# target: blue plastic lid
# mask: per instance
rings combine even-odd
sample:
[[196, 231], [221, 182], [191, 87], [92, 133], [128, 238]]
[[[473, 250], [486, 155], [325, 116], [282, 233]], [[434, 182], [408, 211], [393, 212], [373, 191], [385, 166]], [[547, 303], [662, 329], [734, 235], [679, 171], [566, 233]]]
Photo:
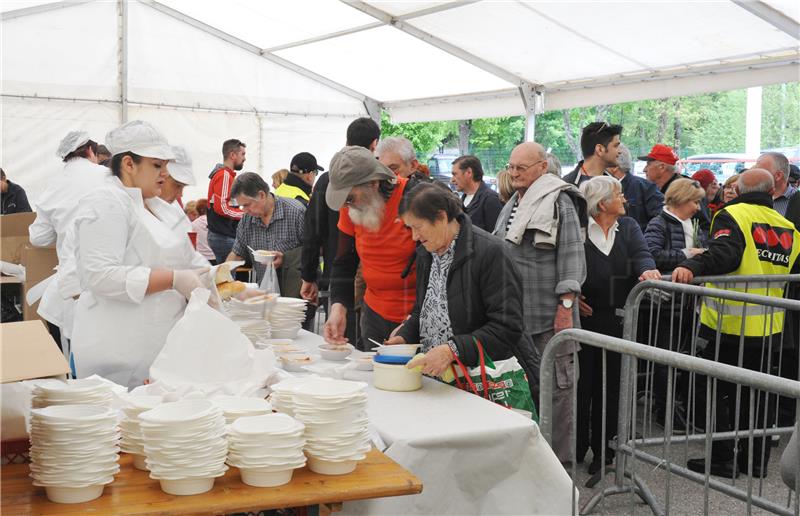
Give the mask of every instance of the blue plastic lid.
[[378, 363], [389, 364], [396, 364], [403, 365], [409, 362], [413, 357], [407, 356], [385, 355], [374, 355], [374, 361]]

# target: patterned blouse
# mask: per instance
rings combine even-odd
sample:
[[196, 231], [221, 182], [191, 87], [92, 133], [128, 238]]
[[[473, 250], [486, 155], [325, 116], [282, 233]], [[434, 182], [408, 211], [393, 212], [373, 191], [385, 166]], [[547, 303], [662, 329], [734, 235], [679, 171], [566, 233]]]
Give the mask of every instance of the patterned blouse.
[[444, 343], [448, 344], [455, 355], [457, 355], [457, 348], [452, 340], [453, 334], [448, 310], [447, 287], [447, 277], [454, 258], [457, 235], [442, 256], [432, 252], [432, 261], [427, 288], [421, 309], [420, 320], [420, 336], [422, 347], [422, 351], [426, 353], [434, 347]]

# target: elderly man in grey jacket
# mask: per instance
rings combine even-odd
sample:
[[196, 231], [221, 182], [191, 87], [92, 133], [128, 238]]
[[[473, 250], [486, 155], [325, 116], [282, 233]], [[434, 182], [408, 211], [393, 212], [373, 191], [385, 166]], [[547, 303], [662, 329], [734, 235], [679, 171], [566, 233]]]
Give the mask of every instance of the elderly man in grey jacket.
[[[580, 220], [573, 199], [584, 202], [577, 189], [554, 175], [546, 173], [548, 166], [545, 149], [537, 143], [529, 142], [516, 146], [510, 155], [508, 167], [515, 193], [505, 206], [497, 221], [494, 234], [503, 239], [522, 276], [525, 331], [531, 335], [539, 357], [555, 333], [568, 328], [579, 327], [578, 297], [586, 275], [584, 248]], [[556, 383], [554, 387], [552, 419], [554, 423], [553, 449], [562, 463], [572, 461], [573, 425], [575, 416], [571, 397], [577, 382], [577, 363], [573, 363], [577, 343], [560, 347], [556, 354]]]

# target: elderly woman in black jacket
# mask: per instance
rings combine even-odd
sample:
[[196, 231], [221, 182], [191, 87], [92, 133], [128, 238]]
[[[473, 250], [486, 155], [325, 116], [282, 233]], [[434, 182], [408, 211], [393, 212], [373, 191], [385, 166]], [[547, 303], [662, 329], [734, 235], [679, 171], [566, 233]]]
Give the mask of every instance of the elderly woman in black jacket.
[[494, 360], [503, 360], [515, 356], [528, 376], [533, 381], [533, 346], [523, 333], [521, 278], [499, 239], [472, 225], [470, 220], [461, 210], [458, 199], [445, 187], [437, 182], [417, 185], [401, 202], [399, 213], [403, 221], [412, 231], [412, 238], [421, 244], [417, 250], [416, 302], [411, 314], [387, 344], [420, 343], [426, 355], [422, 364], [424, 374], [438, 376], [448, 368], [456, 356], [468, 367], [478, 366], [479, 357], [473, 338], [481, 342], [486, 354]]
[[[582, 287], [582, 295], [579, 301], [581, 328], [614, 337], [622, 338], [622, 319], [616, 315], [616, 310], [624, 306], [629, 292], [637, 282], [647, 279], [660, 279], [660, 274], [646, 245], [640, 226], [636, 220], [625, 216], [625, 199], [620, 181], [612, 177], [602, 175], [582, 184], [580, 190], [586, 200], [589, 217], [585, 245], [587, 277]], [[603, 349], [584, 345], [578, 354], [580, 373], [578, 388], [577, 435], [577, 458], [580, 462], [590, 445], [593, 452], [593, 460], [588, 469], [591, 475], [601, 468], [601, 457], [605, 452], [606, 463], [610, 463], [614, 453], [606, 444], [616, 433], [620, 370], [620, 355], [609, 351], [605, 355], [605, 379]], [[606, 425], [605, 444], [602, 433], [603, 391], [604, 383], [606, 390]]]

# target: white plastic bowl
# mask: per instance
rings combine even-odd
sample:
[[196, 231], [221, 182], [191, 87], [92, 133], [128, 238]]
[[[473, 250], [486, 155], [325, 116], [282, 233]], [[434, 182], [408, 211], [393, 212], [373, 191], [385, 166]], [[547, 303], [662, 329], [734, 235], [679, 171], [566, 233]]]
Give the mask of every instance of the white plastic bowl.
[[308, 454], [308, 459], [307, 464], [310, 470], [316, 473], [326, 475], [342, 475], [350, 473], [356, 469], [357, 461], [349, 460], [336, 462], [320, 459]]
[[277, 255], [276, 251], [261, 250], [257, 250], [253, 253], [253, 257], [255, 261], [262, 264], [266, 264], [270, 263], [274, 260]]
[[144, 412], [139, 415], [140, 420], [144, 423], [150, 422], [160, 424], [185, 424], [186, 422], [199, 420], [210, 416], [215, 410], [219, 410], [213, 403], [208, 400], [195, 399], [189, 399], [181, 401], [164, 403], [151, 410]]
[[69, 504], [81, 503], [90, 501], [100, 497], [103, 493], [104, 485], [94, 485], [83, 487], [46, 486], [45, 489], [47, 498], [51, 501], [56, 503]]
[[326, 360], [337, 361], [343, 361], [353, 352], [354, 348], [353, 346], [349, 344], [342, 346], [335, 346], [327, 344], [319, 345], [318, 347], [321, 357]]
[[211, 490], [214, 487], [215, 477], [209, 478], [190, 478], [174, 480], [160, 479], [161, 489], [166, 493], [181, 496], [194, 495], [204, 493]]
[[133, 462], [134, 468], [143, 471], [149, 471], [145, 461], [145, 456], [138, 454], [133, 454]]
[[279, 359], [284, 370], [292, 372], [305, 372], [305, 366], [313, 364], [315, 361], [314, 357], [304, 354], [297, 353], [299, 354], [289, 354], [279, 355]]
[[405, 356], [412, 357], [416, 354], [420, 344], [396, 344], [394, 345], [384, 345], [376, 348], [377, 354], [391, 356]]
[[403, 392], [419, 390], [422, 386], [422, 376], [421, 372], [406, 368], [405, 365], [385, 364], [374, 362], [373, 385], [379, 389], [389, 391]]
[[290, 330], [273, 329], [271, 332], [271, 336], [277, 339], [295, 339], [299, 333], [300, 329], [300, 325]]
[[240, 471], [242, 482], [248, 485], [256, 487], [274, 487], [286, 484], [290, 482], [293, 474], [293, 469], [278, 471], [265, 471], [259, 468], [241, 468]]

